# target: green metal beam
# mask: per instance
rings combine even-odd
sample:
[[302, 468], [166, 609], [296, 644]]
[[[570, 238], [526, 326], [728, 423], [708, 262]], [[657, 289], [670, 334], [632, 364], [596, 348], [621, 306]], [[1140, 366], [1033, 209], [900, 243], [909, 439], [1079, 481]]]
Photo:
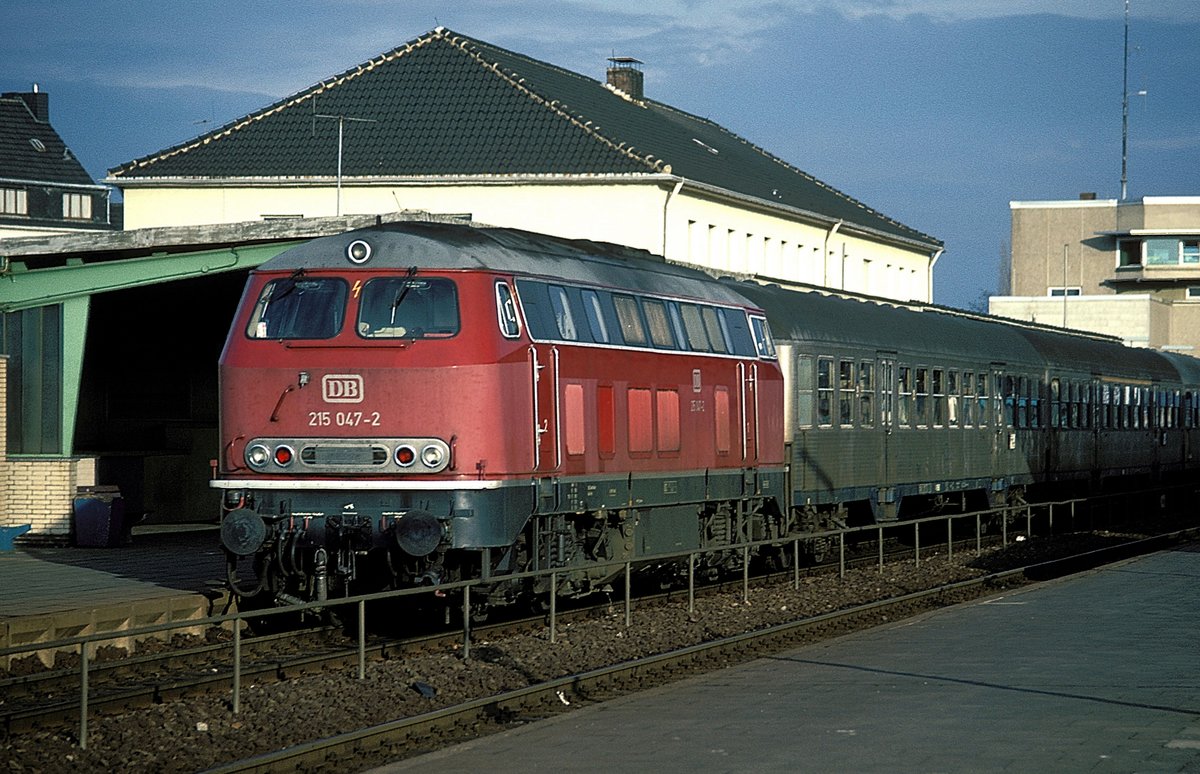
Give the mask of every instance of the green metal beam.
[[62, 311], [62, 380], [61, 425], [62, 452], [66, 457], [73, 454], [75, 433], [90, 303], [90, 297], [83, 296], [69, 299], [63, 302]]
[[211, 250], [174, 253], [162, 252], [144, 257], [30, 270], [22, 263], [15, 260], [0, 278], [0, 312], [10, 312], [87, 297], [95, 294], [230, 271], [255, 267], [307, 239]]

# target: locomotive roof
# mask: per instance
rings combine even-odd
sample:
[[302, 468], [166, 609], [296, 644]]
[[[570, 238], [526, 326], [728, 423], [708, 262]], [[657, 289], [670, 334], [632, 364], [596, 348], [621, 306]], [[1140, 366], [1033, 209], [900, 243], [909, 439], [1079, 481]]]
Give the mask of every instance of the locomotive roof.
[[[456, 223], [418, 221], [390, 223], [316, 239], [284, 252], [261, 265], [258, 271], [380, 271], [403, 271], [412, 266], [434, 270], [477, 270], [542, 277], [646, 293], [685, 297], [717, 303], [747, 306], [745, 297], [700, 270], [670, 263], [645, 251], [606, 243], [578, 241], [514, 229], [485, 227]], [[348, 246], [359, 239], [371, 245], [372, 257], [362, 265], [354, 265], [345, 257]]]
[[777, 339], [804, 341], [856, 349], [865, 348], [884, 352], [911, 353], [977, 363], [1001, 363], [1038, 368], [1048, 366], [1069, 371], [1095, 372], [1135, 379], [1177, 379], [1190, 358], [1176, 356], [1185, 363], [1178, 368], [1162, 354], [1148, 349], [1128, 347], [1114, 340], [1012, 324], [997, 318], [951, 314], [928, 308], [913, 309], [880, 302], [833, 296], [818, 292], [799, 292], [745, 282], [738, 285], [751, 302], [766, 311]]

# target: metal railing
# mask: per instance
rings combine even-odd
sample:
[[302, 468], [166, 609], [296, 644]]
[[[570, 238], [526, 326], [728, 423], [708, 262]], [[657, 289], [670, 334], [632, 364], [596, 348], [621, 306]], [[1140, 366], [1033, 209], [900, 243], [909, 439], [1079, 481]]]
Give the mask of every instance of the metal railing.
[[[748, 541], [701, 549], [650, 555], [587, 566], [587, 570], [616, 570], [623, 577], [624, 627], [632, 626], [632, 576], [637, 567], [687, 559], [688, 613], [695, 613], [696, 571], [697, 559], [707, 554], [741, 551], [743, 602], [749, 602], [750, 553], [764, 547], [782, 548], [790, 545], [794, 588], [800, 589], [802, 547], [814, 540], [838, 542], [838, 576], [846, 577], [846, 539], [875, 532], [878, 571], [883, 572], [885, 535], [911, 532], [913, 560], [918, 567], [922, 561], [921, 526], [945, 522], [947, 557], [953, 557], [955, 521], [974, 521], [975, 553], [981, 552], [985, 521], [999, 520], [1002, 546], [1007, 547], [1010, 537], [1009, 522], [1016, 523], [1024, 516], [1024, 531], [1016, 534], [1017, 539], [1032, 538], [1035, 519], [1045, 515], [1046, 535], [1054, 534], [1056, 513], [1067, 515], [1069, 531], [1074, 529], [1079, 504], [1088, 504], [1089, 529], [1094, 527], [1095, 505], [1107, 499], [1144, 496], [1147, 492], [1130, 492], [1111, 495], [999, 507], [975, 512], [947, 514], [777, 538]], [[99, 643], [117, 639], [135, 639], [180, 629], [220, 627], [232, 629], [232, 665], [231, 708], [234, 715], [241, 712], [242, 633], [246, 620], [355, 606], [357, 618], [358, 679], [365, 679], [367, 602], [462, 591], [462, 659], [471, 658], [471, 589], [501, 581], [515, 581], [548, 577], [550, 585], [548, 620], [549, 642], [557, 642], [558, 578], [582, 568], [560, 567], [455, 582], [374, 593], [268, 609], [256, 610], [79, 636], [0, 650], [0, 657], [77, 648], [80, 654], [80, 695], [79, 746], [87, 749], [90, 660]], [[1194, 498], [1199, 490], [1195, 487], [1185, 487]]]

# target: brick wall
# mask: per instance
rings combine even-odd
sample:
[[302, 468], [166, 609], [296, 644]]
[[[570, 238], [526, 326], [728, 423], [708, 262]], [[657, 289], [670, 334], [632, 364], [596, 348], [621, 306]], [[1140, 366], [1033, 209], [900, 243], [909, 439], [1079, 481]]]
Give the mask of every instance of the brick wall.
[[22, 537], [21, 541], [66, 541], [71, 536], [72, 518], [72, 501], [76, 490], [78, 461], [70, 458], [7, 457], [7, 394], [8, 358], [0, 354], [0, 526], [31, 524], [32, 530]]

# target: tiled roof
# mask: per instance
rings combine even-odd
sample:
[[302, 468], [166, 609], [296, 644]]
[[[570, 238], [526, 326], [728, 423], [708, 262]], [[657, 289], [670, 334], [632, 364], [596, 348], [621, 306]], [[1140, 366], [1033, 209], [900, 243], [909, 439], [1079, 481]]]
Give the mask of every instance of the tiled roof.
[[48, 121], [37, 119], [22, 98], [14, 93], [0, 94], [0, 179], [48, 183], [96, 185]]
[[671, 174], [775, 204], [784, 205], [936, 247], [941, 242], [889, 218], [773, 156], [714, 123], [652, 100], [631, 100], [594, 79], [440, 28], [396, 49], [196, 139], [109, 170], [113, 182], [163, 179], [283, 178], [332, 177], [337, 173], [338, 119], [322, 116], [344, 116], [343, 178], [450, 176], [549, 176]]

